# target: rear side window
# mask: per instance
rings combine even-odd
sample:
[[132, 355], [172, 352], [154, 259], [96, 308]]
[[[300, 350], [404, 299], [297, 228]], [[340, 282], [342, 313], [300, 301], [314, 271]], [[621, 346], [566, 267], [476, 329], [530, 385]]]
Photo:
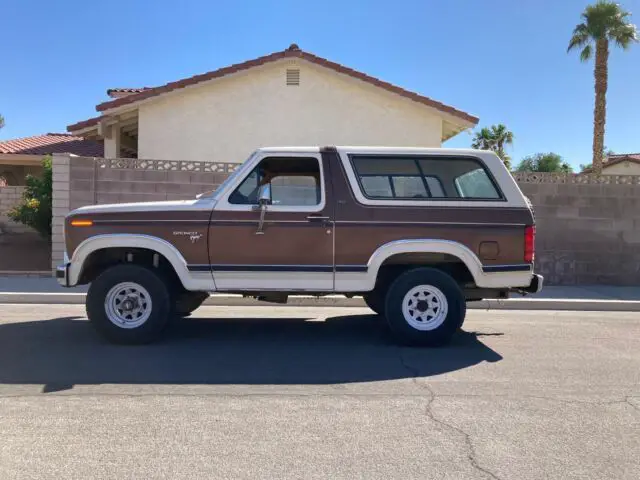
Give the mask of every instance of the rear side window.
[[478, 168], [462, 175], [455, 179], [455, 183], [457, 191], [462, 198], [499, 198], [498, 192], [496, 190], [487, 174], [482, 168]]
[[439, 156], [435, 157], [409, 156], [354, 156], [350, 157], [361, 188], [365, 196], [372, 199], [410, 199], [499, 200], [503, 198], [494, 181], [483, 164], [477, 159], [469, 157], [451, 157]]

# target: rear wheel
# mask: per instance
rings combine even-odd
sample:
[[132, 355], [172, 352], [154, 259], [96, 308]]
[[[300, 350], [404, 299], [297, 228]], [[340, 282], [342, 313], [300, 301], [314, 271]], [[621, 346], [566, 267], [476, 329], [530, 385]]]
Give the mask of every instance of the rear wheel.
[[111, 267], [98, 276], [92, 283], [87, 294], [86, 307], [89, 320], [100, 333], [111, 342], [123, 344], [139, 344], [148, 343], [158, 338], [167, 324], [172, 314], [172, 300], [166, 284], [162, 278], [150, 269], [137, 265], [128, 264]]
[[410, 345], [439, 346], [447, 344], [463, 323], [466, 310], [464, 294], [455, 280], [449, 275], [439, 270], [431, 268], [415, 268], [402, 274], [390, 285], [385, 302], [385, 314], [389, 326], [393, 334], [399, 343]]

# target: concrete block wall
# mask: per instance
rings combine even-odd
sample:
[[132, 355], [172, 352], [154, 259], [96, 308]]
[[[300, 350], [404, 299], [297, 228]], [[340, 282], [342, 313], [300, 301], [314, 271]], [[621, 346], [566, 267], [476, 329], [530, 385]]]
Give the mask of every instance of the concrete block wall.
[[7, 216], [7, 212], [10, 210], [21, 201], [24, 191], [25, 186], [10, 186], [6, 187], [0, 187], [0, 234], [14, 234], [35, 233], [34, 230], [27, 226], [13, 221]]
[[[562, 285], [606, 284], [611, 285], [640, 285], [640, 176], [571, 176], [547, 174], [514, 174], [517, 182], [534, 205], [538, 229], [537, 254], [537, 269], [544, 275], [549, 284]], [[219, 163], [126, 159], [99, 159], [57, 155], [53, 157], [54, 185], [53, 201], [54, 207], [52, 261], [54, 266], [61, 262], [64, 249], [62, 228], [64, 217], [70, 210], [84, 205], [193, 198], [196, 194], [216, 188], [239, 165]]]
[[6, 213], [23, 199], [24, 186], [11, 186], [9, 187], [0, 187], [0, 273], [8, 272], [26, 274], [41, 273], [49, 269], [51, 249], [47, 240], [43, 238], [32, 228], [9, 219]]
[[64, 218], [71, 210], [87, 205], [171, 200], [192, 199], [198, 194], [217, 188], [239, 164], [222, 163], [144, 160], [132, 159], [109, 159], [60, 155], [53, 155], [53, 217], [52, 262], [53, 268], [62, 262], [64, 251], [64, 236], [63, 232]]
[[62, 263], [65, 249], [64, 242], [64, 219], [70, 210], [70, 160], [72, 156], [55, 154], [52, 157], [52, 177], [53, 181], [52, 196], [52, 244], [51, 261], [53, 270]]
[[533, 203], [537, 225], [537, 268], [545, 277], [549, 284], [562, 285], [640, 285], [640, 177], [620, 177], [607, 180], [595, 178], [546, 175], [515, 175], [520, 187]]

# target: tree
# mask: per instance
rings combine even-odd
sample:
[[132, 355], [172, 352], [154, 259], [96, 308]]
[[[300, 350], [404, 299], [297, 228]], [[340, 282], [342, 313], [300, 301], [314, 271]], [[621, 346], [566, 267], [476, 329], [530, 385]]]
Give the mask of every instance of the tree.
[[539, 172], [562, 173], [572, 173], [573, 171], [572, 167], [559, 155], [555, 153], [550, 152], [548, 153], [540, 153], [523, 158], [516, 169], [519, 172]]
[[2, 129], [4, 127], [5, 123], [4, 117], [1, 114], [0, 117], [0, 129]]
[[510, 157], [506, 152], [505, 147], [513, 144], [514, 134], [503, 124], [499, 124], [497, 125], [493, 125], [489, 128], [485, 127], [478, 131], [474, 136], [472, 144], [472, 148], [484, 150], [492, 150], [502, 159], [506, 166], [510, 169]]
[[25, 179], [26, 186], [21, 203], [8, 212], [8, 216], [15, 221], [29, 226], [33, 228], [45, 238], [50, 240], [51, 236], [52, 210], [52, 161], [49, 155], [42, 160], [43, 170], [42, 177], [36, 177], [32, 175], [27, 175]]
[[633, 43], [639, 41], [636, 26], [629, 21], [630, 13], [622, 9], [620, 5], [609, 0], [600, 0], [596, 3], [586, 7], [582, 15], [583, 22], [575, 26], [567, 51], [580, 49], [580, 60], [586, 62], [592, 57], [595, 49], [595, 65], [594, 69], [595, 89], [593, 148], [593, 160], [594, 173], [601, 174], [603, 157], [606, 113], [606, 97], [608, 78], [609, 43], [613, 42], [618, 46], [626, 50]]

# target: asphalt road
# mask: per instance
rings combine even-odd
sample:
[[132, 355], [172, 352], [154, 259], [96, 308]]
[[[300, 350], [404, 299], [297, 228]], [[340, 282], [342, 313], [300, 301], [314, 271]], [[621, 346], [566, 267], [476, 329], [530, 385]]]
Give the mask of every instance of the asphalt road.
[[194, 318], [174, 325], [163, 343], [141, 347], [119, 347], [102, 343], [86, 320], [82, 306], [0, 305], [0, 479], [114, 479], [302, 478], [425, 479], [640, 479], [640, 316], [636, 313], [530, 312], [470, 312], [464, 330], [447, 349], [402, 349], [391, 344], [376, 318], [363, 309], [272, 307], [200, 308]]

